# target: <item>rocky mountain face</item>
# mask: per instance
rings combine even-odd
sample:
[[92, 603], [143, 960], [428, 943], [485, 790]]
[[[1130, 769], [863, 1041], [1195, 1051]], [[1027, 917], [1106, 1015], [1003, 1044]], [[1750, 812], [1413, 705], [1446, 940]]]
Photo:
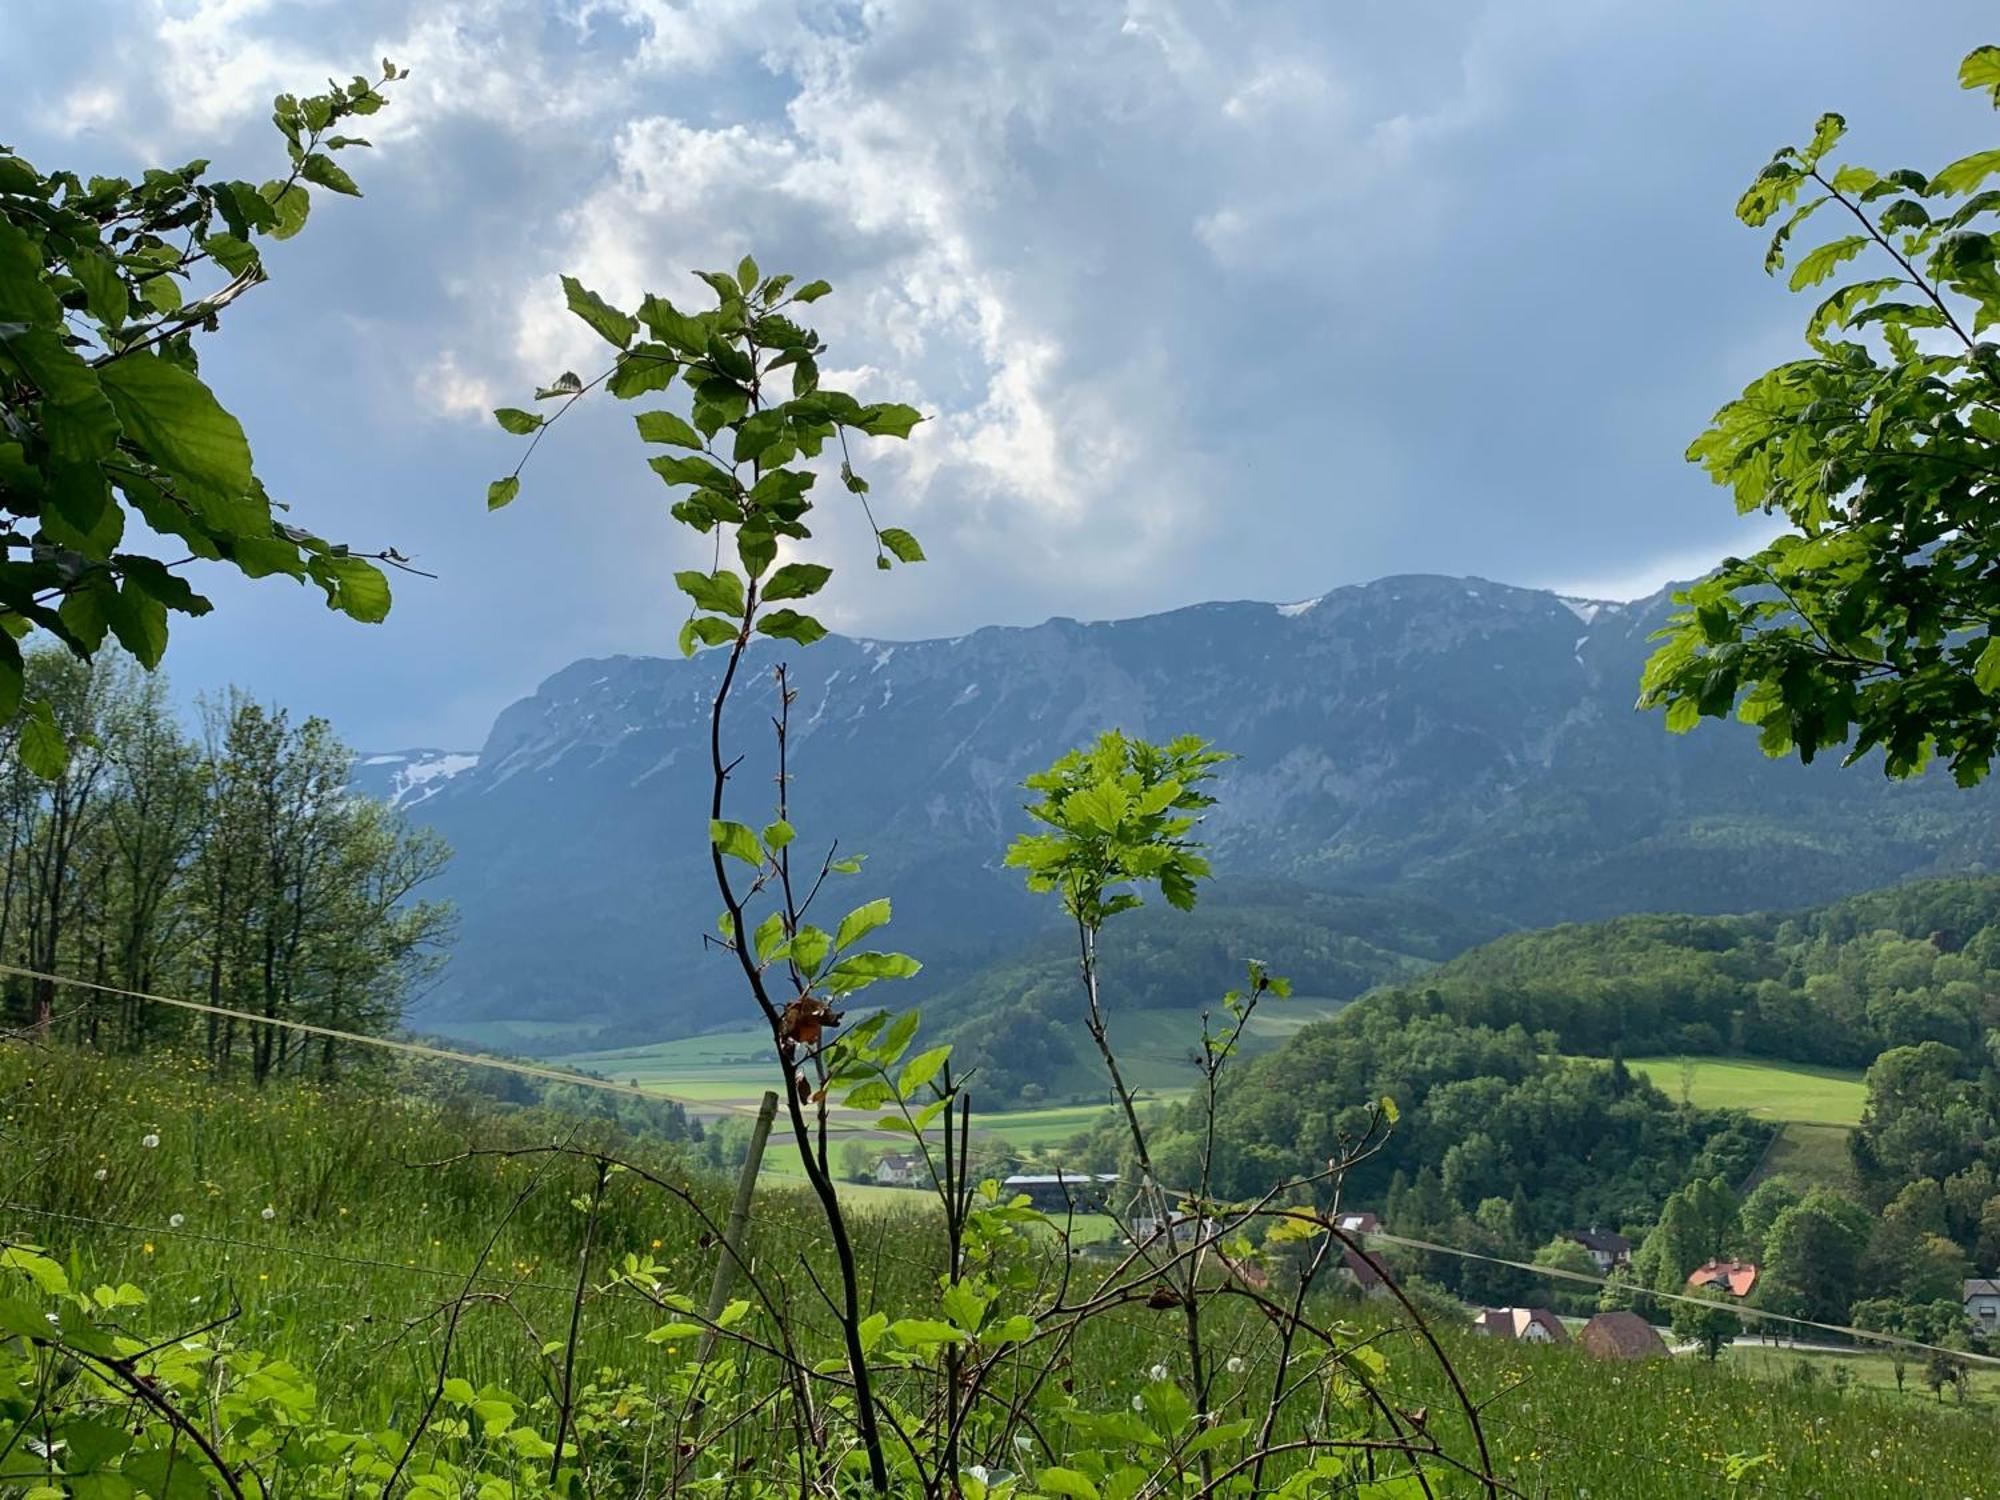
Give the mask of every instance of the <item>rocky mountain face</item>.
[[[1220, 874], [1408, 898], [1480, 923], [1534, 925], [1642, 910], [1726, 911], [1810, 904], [1915, 874], [1990, 867], [2000, 803], [1939, 780], [1892, 786], [1875, 769], [1768, 762], [1741, 725], [1708, 725], [1682, 738], [1632, 707], [1649, 637], [1670, 610], [1664, 595], [1630, 604], [1575, 600], [1479, 580], [1406, 575], [1294, 604], [1215, 603], [1133, 620], [983, 629], [958, 638], [895, 644], [833, 636], [807, 650], [760, 642], [738, 697], [731, 738], [749, 752], [733, 777], [731, 815], [758, 824], [772, 814], [771, 667], [786, 660], [792, 683], [792, 817], [804, 848], [866, 852], [865, 872], [829, 894], [894, 898], [893, 943], [927, 960], [923, 990], [962, 980], [1046, 930], [1052, 918], [999, 860], [1021, 826], [1019, 780], [1107, 726], [1154, 738], [1194, 731], [1235, 752], [1209, 825]], [[392, 797], [457, 850], [443, 889], [462, 911], [456, 957], [419, 1019], [436, 1028], [505, 1018], [661, 1036], [741, 1018], [726, 970], [702, 945], [717, 910], [706, 865], [707, 713], [723, 658], [713, 652], [688, 661], [625, 657], [575, 662], [501, 714], [476, 758], [430, 751], [362, 758], [356, 785]]]

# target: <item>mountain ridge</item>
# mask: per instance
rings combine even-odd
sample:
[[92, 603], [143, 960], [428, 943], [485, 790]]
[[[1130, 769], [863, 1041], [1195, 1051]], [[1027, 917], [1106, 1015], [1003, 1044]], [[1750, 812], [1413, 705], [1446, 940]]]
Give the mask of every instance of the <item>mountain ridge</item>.
[[[1405, 573], [1287, 604], [1221, 600], [1118, 621], [1051, 620], [906, 642], [831, 635], [807, 651], [762, 641], [753, 646], [729, 731], [746, 757], [732, 785], [733, 815], [758, 823], [769, 813], [771, 666], [790, 663], [794, 821], [805, 849], [840, 844], [872, 855], [856, 896], [891, 895], [899, 918], [889, 939], [931, 963], [912, 1000], [1017, 953], [1053, 920], [999, 861], [1023, 819], [1019, 780], [1107, 726], [1151, 737], [1194, 731], [1235, 753], [1208, 826], [1220, 879], [1247, 877], [1450, 905], [1490, 924], [1529, 926], [1643, 910], [1724, 910], [1807, 904], [1909, 876], [1986, 868], [1998, 806], [1982, 793], [1767, 761], [1744, 726], [1717, 725], [1680, 737], [1633, 707], [1640, 667], [1669, 608], [1669, 589], [1633, 602], [1581, 599], [1474, 578]], [[571, 662], [499, 714], [474, 763], [433, 781], [407, 810], [451, 839], [458, 853], [443, 889], [462, 909], [460, 950], [419, 1019], [432, 1027], [502, 1018], [556, 1021], [636, 1036], [694, 1029], [714, 1011], [740, 1016], [725, 973], [700, 952], [716, 903], [706, 883], [707, 718], [721, 657], [684, 660], [626, 655]]]

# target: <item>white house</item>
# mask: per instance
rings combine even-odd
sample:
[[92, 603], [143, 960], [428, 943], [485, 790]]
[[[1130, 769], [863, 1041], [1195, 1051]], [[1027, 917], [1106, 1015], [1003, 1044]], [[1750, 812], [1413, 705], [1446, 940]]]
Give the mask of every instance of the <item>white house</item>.
[[923, 1175], [923, 1163], [920, 1157], [908, 1154], [890, 1153], [879, 1159], [874, 1172], [874, 1179], [877, 1185], [905, 1187], [921, 1185]]
[[2000, 1331], [2000, 1279], [1972, 1278], [1963, 1282], [1963, 1304], [1967, 1319], [1976, 1328], [1983, 1332]]

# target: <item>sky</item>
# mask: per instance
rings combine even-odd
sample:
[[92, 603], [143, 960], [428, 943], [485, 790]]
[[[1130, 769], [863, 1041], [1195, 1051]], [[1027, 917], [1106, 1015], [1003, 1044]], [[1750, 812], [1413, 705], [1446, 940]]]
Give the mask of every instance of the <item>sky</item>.
[[1760, 165], [1828, 108], [1848, 116], [1852, 160], [1931, 169], [1992, 141], [1994, 114], [1952, 82], [1962, 53], [2000, 33], [1987, 5], [1935, 0], [1894, 25], [1880, 0], [1288, 0], [1283, 3], [1008, 0], [8, 0], [0, 9], [0, 137], [46, 170], [120, 171], [208, 156], [221, 174], [263, 180], [283, 165], [268, 101], [393, 61], [411, 71], [345, 161], [366, 197], [320, 199], [304, 234], [266, 253], [274, 279], [235, 305], [203, 350], [204, 374], [249, 431], [261, 475], [307, 526], [366, 550], [393, 545], [439, 577], [399, 577], [389, 620], [356, 625], [290, 582], [199, 575], [216, 613], [177, 625], [165, 668], [184, 698], [232, 685], [332, 721], [358, 747], [478, 747], [496, 711], [578, 656], [669, 651], [684, 609], [670, 576], [705, 550], [674, 527], [623, 403], [586, 403], [543, 443], [513, 507], [489, 516], [483, 494], [519, 451], [488, 415], [566, 368], [595, 373], [604, 346], [562, 309], [562, 272], [631, 307], [646, 290], [699, 305], [692, 269], [758, 262], [835, 285], [817, 308], [827, 383], [926, 412], [912, 440], [856, 454], [882, 521], [915, 531], [932, 561], [878, 574], [858, 517], [829, 502], [818, 531], [837, 572], [820, 612], [835, 629], [894, 640], [1066, 616], [1107, 619], [1213, 599], [1295, 600], [1395, 572], [1461, 573], [1595, 597], [1635, 598], [1764, 539], [1681, 455], [1710, 413], [1757, 373], [1796, 353], [1807, 304], [1761, 271], [1762, 239], [1733, 220], [1733, 200]]

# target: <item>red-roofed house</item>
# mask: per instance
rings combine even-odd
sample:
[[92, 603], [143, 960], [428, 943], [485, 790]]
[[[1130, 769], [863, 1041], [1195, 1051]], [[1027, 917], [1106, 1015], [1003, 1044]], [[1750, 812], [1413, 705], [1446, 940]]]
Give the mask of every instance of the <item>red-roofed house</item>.
[[1710, 1259], [1688, 1276], [1687, 1286], [1692, 1289], [1710, 1286], [1720, 1287], [1737, 1299], [1745, 1298], [1753, 1291], [1760, 1271], [1756, 1264], [1734, 1260], [1721, 1261]]

